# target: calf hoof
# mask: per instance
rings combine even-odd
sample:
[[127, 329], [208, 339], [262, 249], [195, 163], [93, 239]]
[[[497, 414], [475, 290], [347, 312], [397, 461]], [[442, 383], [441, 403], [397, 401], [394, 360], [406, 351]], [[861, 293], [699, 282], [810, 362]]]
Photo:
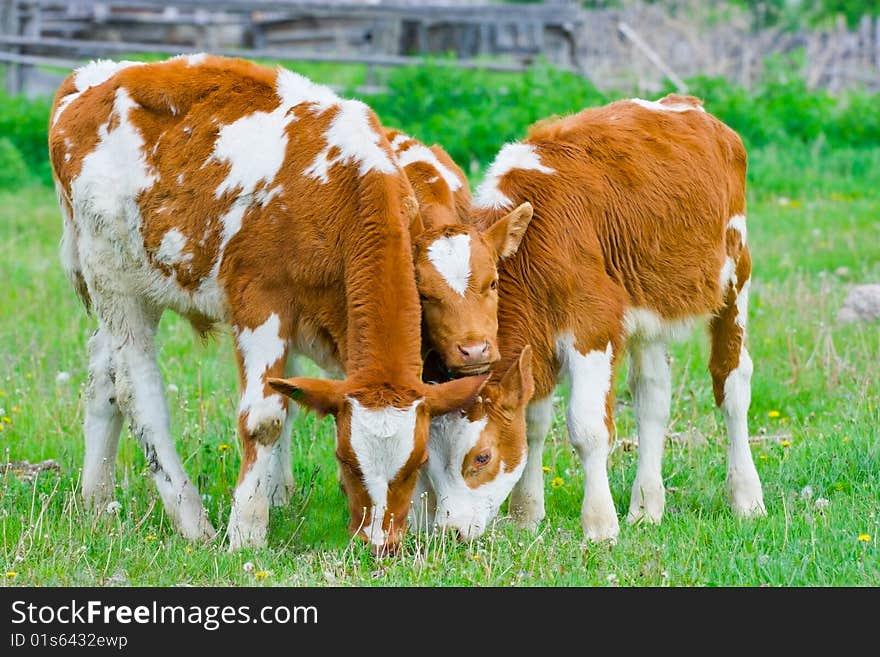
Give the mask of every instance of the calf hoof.
[[98, 513], [104, 512], [109, 504], [113, 502], [115, 485], [111, 483], [99, 483], [101, 484], [83, 485], [82, 490], [82, 498], [86, 509]]
[[258, 548], [266, 546], [267, 528], [265, 525], [253, 524], [246, 524], [239, 522], [234, 523], [231, 520], [227, 533], [229, 543], [228, 550], [231, 552], [245, 548]]
[[616, 513], [613, 508], [609, 509], [596, 509], [588, 507], [582, 511], [581, 521], [585, 539], [591, 542], [605, 542], [616, 543], [620, 530], [619, 520]]
[[639, 522], [647, 522], [651, 524], [660, 524], [665, 508], [665, 490], [662, 482], [647, 483], [638, 481], [632, 488], [630, 507], [627, 517], [628, 524], [635, 524]]
[[191, 541], [210, 542], [216, 537], [217, 533], [203, 509], [199, 516], [192, 521], [181, 521], [177, 523], [178, 530], [183, 537]]
[[543, 504], [532, 500], [511, 499], [510, 506], [510, 514], [516, 526], [534, 533], [538, 530], [540, 524], [545, 517], [545, 510]]
[[763, 500], [762, 488], [756, 472], [740, 476], [736, 473], [728, 473], [727, 484], [729, 503], [734, 514], [738, 517], [747, 519], [766, 516], [766, 510]]

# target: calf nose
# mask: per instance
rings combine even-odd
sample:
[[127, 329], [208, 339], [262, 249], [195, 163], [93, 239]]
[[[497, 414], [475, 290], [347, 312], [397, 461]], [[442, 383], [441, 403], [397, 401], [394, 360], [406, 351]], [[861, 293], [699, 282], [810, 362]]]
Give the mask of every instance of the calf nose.
[[466, 345], [458, 344], [457, 347], [459, 353], [462, 357], [464, 364], [476, 364], [485, 362], [488, 357], [490, 346], [488, 341], [484, 341], [483, 343]]

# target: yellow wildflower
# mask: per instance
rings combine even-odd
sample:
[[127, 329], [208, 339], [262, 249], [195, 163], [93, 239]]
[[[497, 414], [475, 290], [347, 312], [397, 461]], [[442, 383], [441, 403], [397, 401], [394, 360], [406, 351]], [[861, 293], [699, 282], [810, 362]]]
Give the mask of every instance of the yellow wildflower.
[[787, 448], [792, 446], [792, 442], [789, 440], [783, 440], [779, 443], [783, 448]]
[[5, 429], [5, 425], [1, 423], [0, 424], [0, 432], [1, 432]]
[[148, 535], [145, 537], [145, 541], [150, 542], [156, 541], [157, 539], [158, 538], [154, 535]]
[[771, 418], [779, 418], [781, 413], [777, 410], [772, 410], [768, 412], [768, 417]]
[[19, 413], [20, 411], [20, 407], [16, 406], [14, 406], [11, 408], [11, 412], [14, 414]]
[[870, 542], [871, 538], [872, 537], [868, 534], [864, 533], [858, 535], [858, 541], [866, 543]]
[[230, 450], [231, 446], [228, 444], [224, 443], [219, 445], [217, 449], [220, 453], [224, 453]]
[[546, 466], [542, 466], [542, 470], [544, 473], [548, 473], [551, 471], [550, 467]]
[[188, 545], [185, 547], [185, 551], [188, 553], [192, 553], [193, 551], [193, 547]]
[[12, 579], [16, 578], [18, 573], [14, 571], [6, 571], [6, 578], [11, 579]]
[[559, 477], [555, 477], [551, 482], [551, 486], [554, 488], [558, 488], [564, 486], [564, 482], [563, 478]]
[[763, 460], [767, 460], [769, 458], [767, 454], [760, 454], [759, 457], [759, 459]]
[[267, 579], [270, 575], [269, 571], [262, 570], [254, 573], [254, 575], [255, 579], [260, 580]]
[[9, 424], [13, 423], [12, 422], [11, 418], [7, 416], [3, 416], [2, 419], [3, 422]]
[[6, 393], [4, 391], [0, 390], [0, 398], [5, 397], [6, 395]]
[[479, 561], [481, 557], [480, 558], [480, 554], [476, 553], [474, 555], [473, 553], [473, 558], [475, 561]]

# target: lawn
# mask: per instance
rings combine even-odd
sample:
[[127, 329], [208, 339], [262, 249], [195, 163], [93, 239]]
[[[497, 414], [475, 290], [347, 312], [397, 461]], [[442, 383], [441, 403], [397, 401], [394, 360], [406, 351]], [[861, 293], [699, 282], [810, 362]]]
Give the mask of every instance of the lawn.
[[[835, 316], [852, 283], [880, 281], [880, 200], [874, 187], [819, 164], [809, 173], [790, 168], [775, 174], [788, 182], [770, 192], [753, 183], [749, 204], [749, 240], [754, 260], [749, 342], [755, 365], [750, 423], [752, 450], [764, 487], [767, 518], [743, 522], [731, 516], [725, 498], [726, 439], [721, 415], [714, 407], [707, 368], [708, 342], [702, 329], [673, 349], [673, 408], [663, 472], [667, 489], [667, 512], [661, 525], [623, 525], [617, 546], [584, 544], [579, 523], [583, 473], [565, 434], [563, 389], [557, 399], [557, 414], [544, 454], [547, 517], [536, 535], [517, 529], [503, 515], [484, 537], [469, 545], [436, 535], [410, 536], [401, 554], [377, 562], [346, 530], [348, 510], [336, 480], [332, 422], [301, 413], [295, 424], [292, 453], [298, 489], [290, 506], [272, 511], [268, 547], [229, 553], [223, 544], [191, 545], [174, 534], [157, 498], [141, 451], [125, 429], [118, 459], [118, 513], [95, 518], [84, 510], [77, 491], [83, 454], [82, 428], [87, 339], [94, 326], [65, 279], [58, 258], [61, 221], [53, 191], [38, 185], [0, 193], [0, 280], [5, 301], [0, 316], [0, 410], [2, 462], [54, 460], [59, 467], [28, 476], [12, 469], [0, 474], [0, 558], [2, 585], [146, 585], [623, 586], [880, 586], [880, 324], [838, 324]], [[200, 488], [215, 527], [225, 527], [238, 470], [239, 448], [235, 432], [236, 372], [228, 333], [202, 344], [185, 322], [168, 313], [160, 329], [160, 362], [167, 386], [173, 432], [187, 471]], [[618, 378], [617, 439], [609, 464], [612, 491], [623, 519], [638, 455], [624, 370]], [[753, 158], [753, 171], [770, 170], [781, 157], [768, 151]]]

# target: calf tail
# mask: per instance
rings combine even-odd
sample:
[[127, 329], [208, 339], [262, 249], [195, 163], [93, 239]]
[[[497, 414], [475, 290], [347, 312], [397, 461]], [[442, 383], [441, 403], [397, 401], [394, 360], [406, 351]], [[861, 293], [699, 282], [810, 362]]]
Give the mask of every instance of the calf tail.
[[63, 229], [60, 247], [60, 257], [62, 266], [71, 284], [88, 312], [91, 313], [91, 301], [81, 266], [77, 231], [73, 220], [71, 203], [61, 184], [56, 181], [56, 191], [63, 218]]

